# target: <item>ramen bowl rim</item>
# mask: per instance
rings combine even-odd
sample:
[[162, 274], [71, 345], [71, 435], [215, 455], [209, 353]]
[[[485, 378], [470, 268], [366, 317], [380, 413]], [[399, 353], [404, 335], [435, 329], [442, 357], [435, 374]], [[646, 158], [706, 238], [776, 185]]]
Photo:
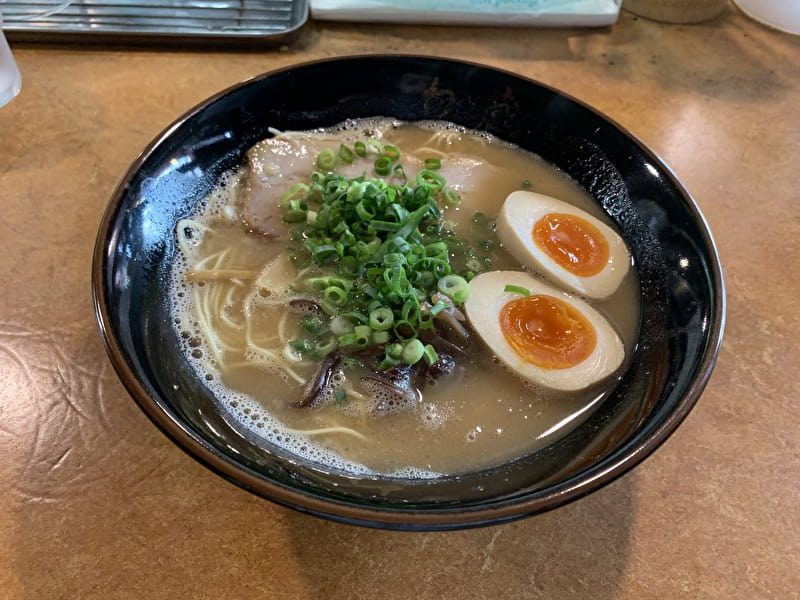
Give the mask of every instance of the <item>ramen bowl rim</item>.
[[[652, 454], [677, 428], [693, 408], [709, 380], [720, 350], [726, 317], [725, 286], [717, 248], [707, 223], [697, 204], [666, 163], [626, 128], [584, 102], [554, 87], [505, 69], [466, 60], [410, 54], [367, 54], [320, 59], [282, 66], [236, 83], [203, 100], [176, 119], [152, 140], [132, 163], [116, 187], [103, 214], [94, 247], [91, 278], [93, 303], [97, 325], [108, 356], [123, 385], [149, 419], [182, 450], [224, 478], [258, 495], [293, 509], [341, 522], [382, 528], [412, 530], [456, 529], [501, 523], [548, 511], [580, 498], [616, 480]], [[626, 452], [604, 460], [576, 476], [522, 496], [471, 506], [432, 506], [423, 510], [381, 506], [350, 502], [315, 494], [274, 481], [238, 462], [195, 433], [164, 400], [149, 394], [122, 346], [113, 325], [106, 286], [107, 249], [113, 247], [113, 224], [130, 181], [155, 150], [182, 124], [230, 93], [277, 74], [322, 63], [364, 58], [379, 59], [388, 57], [453, 62], [482, 69], [490, 69], [550, 91], [588, 110], [617, 129], [659, 166], [685, 200], [696, 221], [706, 236], [705, 245], [712, 259], [715, 305], [712, 311], [717, 317], [708, 336], [709, 343], [690, 385], [671, 412], [649, 435]]]

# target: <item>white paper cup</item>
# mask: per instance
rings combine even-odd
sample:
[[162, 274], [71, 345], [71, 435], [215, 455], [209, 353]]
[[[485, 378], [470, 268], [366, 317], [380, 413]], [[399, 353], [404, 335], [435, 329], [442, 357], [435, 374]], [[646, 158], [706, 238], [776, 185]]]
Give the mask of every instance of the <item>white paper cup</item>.
[[2, 31], [2, 16], [0, 13], [0, 108], [11, 101], [19, 92], [21, 88], [21, 75], [12, 55], [10, 48]]
[[791, 34], [800, 35], [800, 1], [796, 0], [733, 0], [735, 4], [748, 16], [766, 25]]

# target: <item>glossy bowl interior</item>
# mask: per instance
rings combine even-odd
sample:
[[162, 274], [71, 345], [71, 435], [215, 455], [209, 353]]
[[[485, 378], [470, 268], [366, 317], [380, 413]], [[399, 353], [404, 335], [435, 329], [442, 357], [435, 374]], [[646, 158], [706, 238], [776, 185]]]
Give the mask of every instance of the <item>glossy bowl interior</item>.
[[[296, 66], [268, 73], [218, 94], [174, 122], [133, 164], [112, 197], [99, 230], [93, 263], [93, 289], [98, 323], [112, 363], [130, 393], [152, 421], [186, 451], [224, 477], [261, 496], [306, 512], [351, 523], [402, 529], [446, 529], [502, 522], [551, 509], [599, 488], [633, 467], [663, 442], [692, 408], [708, 379], [721, 341], [724, 319], [724, 288], [713, 240], [696, 205], [666, 166], [650, 151], [621, 128], [583, 104], [539, 83], [480, 65], [425, 57], [380, 56], [335, 59]], [[641, 283], [642, 320], [632, 363], [612, 395], [588, 421], [549, 447], [509, 463], [479, 472], [422, 481], [361, 477], [325, 469], [241, 433], [184, 360], [163, 293], [175, 247], [173, 228], [212, 187], [223, 172], [243, 163], [247, 148], [268, 135], [268, 126], [287, 131], [332, 125], [347, 118], [383, 116], [406, 120], [441, 119], [488, 132], [542, 156], [581, 183], [617, 223], [633, 251]]]

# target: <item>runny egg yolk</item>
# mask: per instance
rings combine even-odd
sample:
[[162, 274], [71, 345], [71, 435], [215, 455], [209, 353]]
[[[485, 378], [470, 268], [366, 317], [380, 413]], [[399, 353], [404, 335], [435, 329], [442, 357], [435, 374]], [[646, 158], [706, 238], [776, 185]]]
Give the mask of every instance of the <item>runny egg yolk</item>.
[[501, 330], [506, 340], [519, 356], [528, 362], [545, 369], [560, 369], [573, 367], [589, 357], [597, 344], [596, 330], [583, 314], [571, 305], [558, 298], [547, 295], [532, 295], [513, 300], [504, 305], [499, 316]]
[[587, 220], [575, 215], [562, 213], [549, 213], [540, 218], [533, 226], [532, 235], [534, 242], [552, 258], [555, 262], [568, 271], [577, 276], [586, 277], [598, 274], [608, 262], [610, 253], [608, 242], [598, 228]]

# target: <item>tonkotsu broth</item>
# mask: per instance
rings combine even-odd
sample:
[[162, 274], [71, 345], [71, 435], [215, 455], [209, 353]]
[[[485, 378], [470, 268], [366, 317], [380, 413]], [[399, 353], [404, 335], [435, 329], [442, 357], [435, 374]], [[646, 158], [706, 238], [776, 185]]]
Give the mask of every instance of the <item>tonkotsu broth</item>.
[[[242, 322], [243, 300], [253, 293], [251, 282], [237, 279], [194, 283], [186, 281], [186, 272], [200, 263], [218, 269], [259, 272], [268, 262], [285, 254], [286, 241], [272, 241], [245, 231], [239, 213], [242, 172], [232, 174], [198, 208], [190, 218], [212, 229], [190, 241], [188, 255], [177, 251], [171, 287], [176, 327], [184, 341], [186, 353], [201, 379], [205, 380], [221, 406], [242, 429], [315, 461], [351, 471], [418, 477], [465, 472], [491, 466], [529, 453], [561, 437], [580, 423], [599, 405], [615, 383], [614, 379], [576, 394], [560, 394], [534, 388], [507, 371], [488, 352], [476, 335], [469, 359], [456, 357], [456, 371], [424, 390], [421, 403], [375, 414], [372, 400], [351, 398], [342, 406], [334, 402], [311, 408], [295, 407], [306, 386], [294, 380], [294, 375], [306, 380], [314, 377], [316, 364], [291, 366], [295, 375], [263, 366], [263, 357], [229, 348], [244, 347], [244, 333], [232, 326]], [[470, 219], [476, 210], [494, 218], [507, 195], [528, 181], [532, 190], [570, 202], [608, 223], [612, 223], [577, 183], [535, 156], [489, 136], [467, 132], [447, 123], [404, 124], [388, 120], [351, 122], [327, 131], [351, 144], [371, 133], [396, 146], [404, 155], [415, 154], [423, 159], [431, 154], [415, 151], [424, 147], [476, 157], [485, 162], [480, 180], [473, 190], [460, 190], [463, 198], [459, 207], [444, 209], [444, 219], [455, 222], [455, 232], [468, 238]], [[620, 289], [609, 300], [591, 303], [615, 326], [630, 356], [639, 317], [638, 286], [632, 269]], [[298, 329], [281, 305], [273, 309], [253, 298], [251, 337], [264, 347], [281, 348], [274, 339], [279, 328], [290, 338]], [[222, 340], [212, 349], [198, 318], [198, 304], [205, 296], [214, 298], [229, 306], [209, 321]], [[521, 270], [521, 266], [499, 247], [492, 269]], [[308, 436], [295, 432], [318, 429]], [[357, 431], [359, 437], [336, 427]]]

